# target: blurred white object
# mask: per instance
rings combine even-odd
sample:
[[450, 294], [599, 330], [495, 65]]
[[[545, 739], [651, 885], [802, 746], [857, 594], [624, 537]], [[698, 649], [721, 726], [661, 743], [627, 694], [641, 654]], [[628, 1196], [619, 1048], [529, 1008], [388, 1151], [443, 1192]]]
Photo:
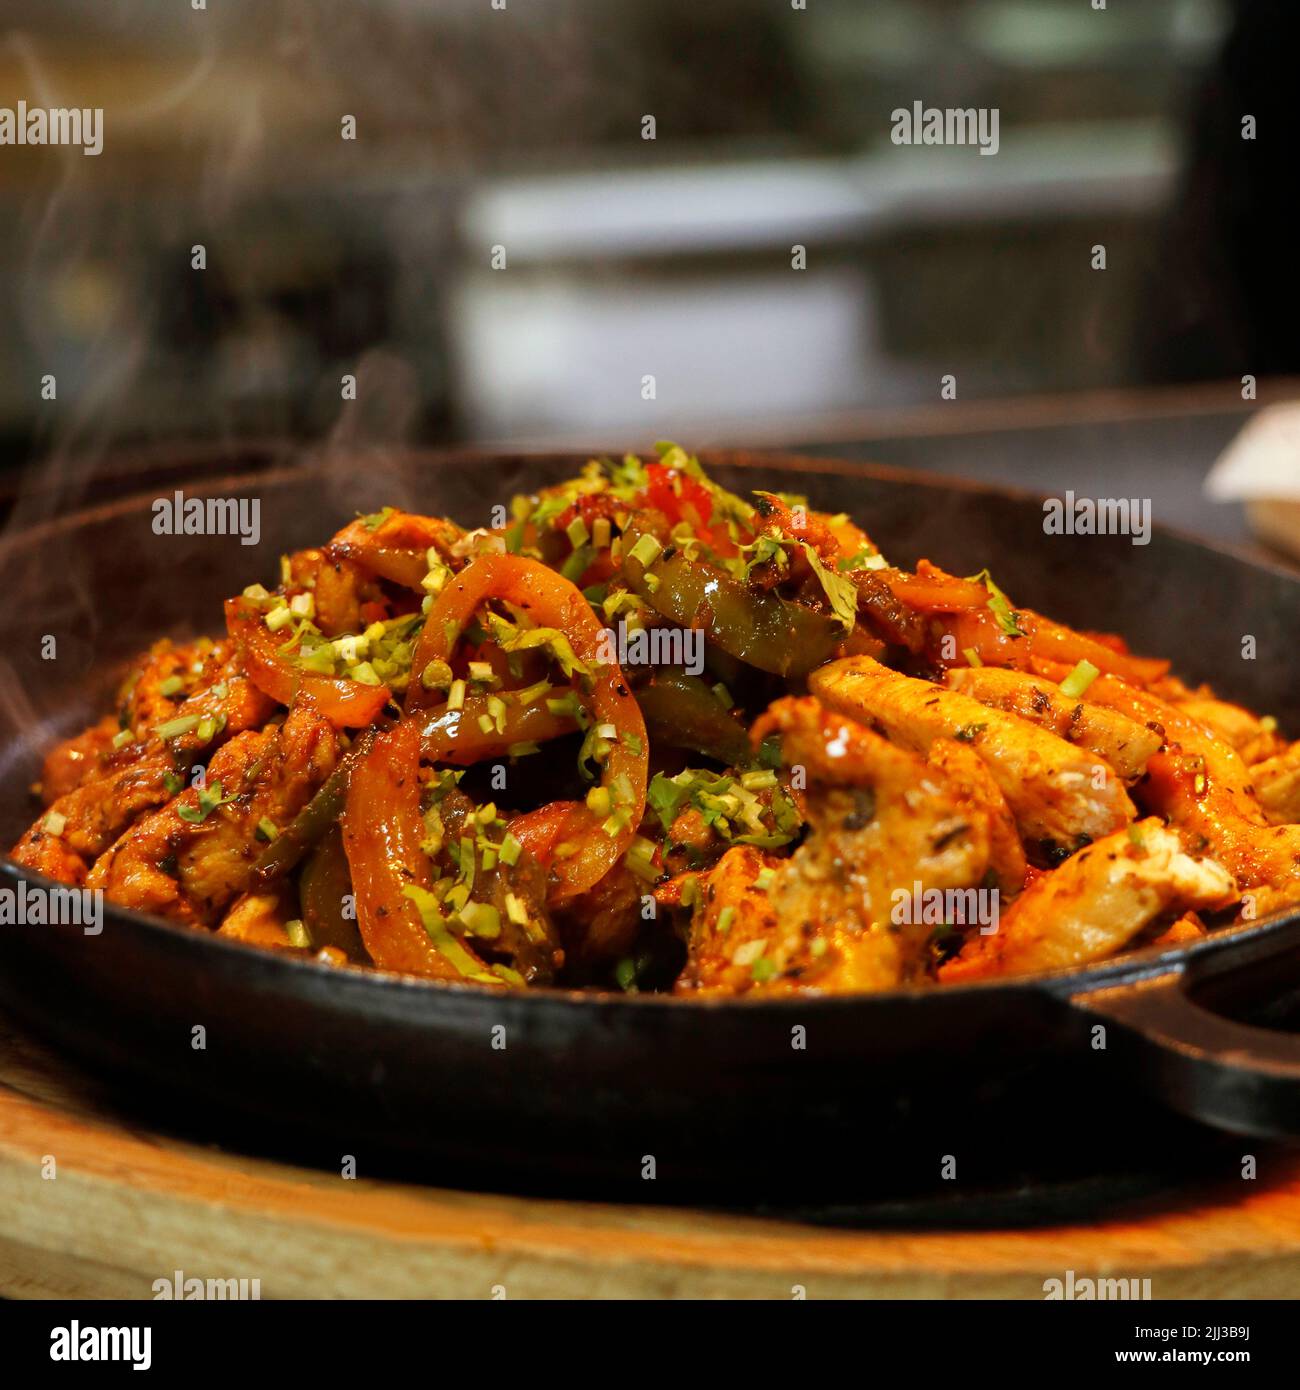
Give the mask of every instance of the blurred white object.
[[1252, 418], [1227, 448], [1206, 478], [1205, 489], [1215, 500], [1242, 501], [1252, 528], [1265, 541], [1300, 557], [1300, 401], [1265, 408]]
[[[454, 303], [460, 389], [470, 432], [479, 437], [517, 437], [535, 431], [652, 438], [686, 432], [707, 422], [772, 414], [839, 410], [861, 399], [868, 388], [894, 384], [882, 373], [866, 373], [873, 354], [875, 317], [865, 275], [845, 267], [816, 273], [787, 271], [722, 280], [644, 274], [631, 283], [594, 284], [557, 272], [545, 277], [493, 277], [489, 271], [463, 281]], [[655, 377], [654, 399], [643, 398], [643, 379]]]
[[[996, 160], [973, 159], [969, 148], [892, 146], [838, 159], [772, 158], [615, 167], [511, 175], [470, 185], [456, 214], [465, 261], [448, 294], [450, 342], [463, 427], [476, 440], [655, 438], [655, 431], [701, 441], [730, 435], [737, 424], [936, 399], [941, 374], [954, 372], [968, 395], [1032, 387], [1034, 369], [1009, 387], [1006, 369], [986, 379], [978, 356], [953, 357], [939, 313], [928, 350], [894, 345], [880, 276], [899, 273], [897, 251], [941, 228], [968, 229], [1017, 221], [1049, 229], [1065, 218], [1154, 214], [1169, 195], [1177, 165], [1175, 139], [1162, 120], [1038, 126], [1005, 134]], [[807, 251], [807, 270], [792, 268], [796, 246]], [[654, 376], [656, 399], [642, 399], [642, 381]], [[427, 254], [427, 234], [418, 231], [414, 257]], [[498, 251], [501, 269], [487, 268]]]
[[1268, 407], [1255, 414], [1219, 458], [1205, 481], [1207, 493], [1216, 500], [1238, 500], [1256, 498], [1289, 498], [1300, 500], [1300, 401]]

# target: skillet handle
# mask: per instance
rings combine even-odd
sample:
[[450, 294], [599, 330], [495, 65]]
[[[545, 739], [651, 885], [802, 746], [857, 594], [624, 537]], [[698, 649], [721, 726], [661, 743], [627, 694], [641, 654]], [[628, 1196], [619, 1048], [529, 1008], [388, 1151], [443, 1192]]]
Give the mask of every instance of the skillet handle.
[[1198, 970], [1199, 960], [1128, 984], [1076, 993], [1068, 1001], [1075, 1008], [1116, 1029], [1118, 1049], [1141, 1085], [1179, 1113], [1233, 1132], [1270, 1137], [1300, 1138], [1300, 1035], [1242, 1023], [1210, 1009], [1193, 997], [1193, 990], [1204, 993], [1232, 977], [1231, 952], [1224, 952], [1208, 971]]

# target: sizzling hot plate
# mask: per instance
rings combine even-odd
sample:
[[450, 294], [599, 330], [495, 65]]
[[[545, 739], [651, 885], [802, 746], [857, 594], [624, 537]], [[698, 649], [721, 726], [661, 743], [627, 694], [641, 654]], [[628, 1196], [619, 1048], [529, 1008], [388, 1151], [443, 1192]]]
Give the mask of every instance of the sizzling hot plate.
[[[127, 1081], [134, 1096], [204, 1135], [293, 1150], [332, 1167], [353, 1154], [364, 1172], [383, 1162], [444, 1180], [663, 1196], [756, 1195], [795, 1203], [907, 1190], [1015, 1170], [1032, 1150], [1071, 1155], [1077, 1171], [1092, 1172], [1102, 1155], [1188, 1141], [1173, 1113], [1253, 1136], [1300, 1135], [1300, 1041], [1285, 1033], [1300, 973], [1300, 911], [1164, 953], [1150, 951], [1056, 976], [857, 997], [705, 1002], [541, 992], [507, 994], [336, 970], [176, 927], [107, 905], [102, 935], [62, 926], [0, 928], [0, 992], [6, 1006], [95, 1068]], [[7, 595], [0, 674], [0, 834], [9, 845], [37, 812], [27, 792], [48, 742], [103, 711], [119, 664], [154, 638], [218, 630], [221, 598], [276, 574], [280, 553], [320, 542], [354, 513], [393, 503], [486, 525], [492, 504], [575, 472], [582, 457], [378, 456], [207, 483], [189, 492], [259, 499], [261, 540], [154, 535], [152, 497], [115, 504], [12, 534], [0, 547], [0, 580]], [[861, 466], [790, 457], [714, 454], [703, 461], [725, 485], [803, 491], [817, 509], [851, 512], [891, 558], [909, 565], [924, 555], [961, 574], [987, 566], [1016, 599], [1079, 626], [1121, 631], [1137, 650], [1171, 657], [1179, 674], [1274, 714], [1291, 735], [1300, 730], [1300, 583], [1285, 574], [1161, 530], [1141, 547], [1122, 537], [1046, 537], [1035, 498]], [[1255, 659], [1243, 660], [1243, 636], [1255, 637]], [[45, 636], [57, 639], [56, 659], [42, 657]], [[23, 875], [5, 859], [6, 884]]]

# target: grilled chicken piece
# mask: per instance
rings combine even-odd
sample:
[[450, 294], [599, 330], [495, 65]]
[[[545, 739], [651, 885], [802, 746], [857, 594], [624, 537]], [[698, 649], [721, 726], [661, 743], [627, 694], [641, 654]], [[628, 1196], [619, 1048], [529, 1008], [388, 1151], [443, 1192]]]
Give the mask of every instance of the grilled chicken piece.
[[[29, 829], [11, 852], [15, 861], [65, 882], [78, 883], [85, 879], [87, 869], [141, 814], [164, 804], [172, 795], [167, 781], [176, 776], [171, 755], [162, 749], [86, 782], [60, 798]], [[56, 836], [49, 829], [51, 811], [63, 819], [63, 827]]]
[[1023, 836], [1029, 840], [1068, 847], [1109, 834], [1133, 819], [1135, 812], [1118, 777], [1098, 773], [1098, 760], [1025, 719], [985, 705], [970, 696], [896, 673], [868, 657], [855, 657], [829, 663], [813, 672], [808, 681], [814, 693], [833, 709], [882, 728], [891, 739], [923, 754], [937, 738], [954, 738], [966, 744], [982, 758], [1011, 808]]
[[363, 630], [378, 607], [387, 610], [387, 598], [381, 580], [418, 592], [429, 569], [428, 556], [431, 549], [451, 564], [451, 547], [465, 534], [449, 520], [393, 510], [379, 518], [358, 518], [335, 535], [327, 546], [299, 551], [288, 558], [285, 592], [310, 591], [314, 597], [316, 625], [328, 638]]
[[39, 792], [43, 802], [47, 807], [74, 790], [99, 769], [101, 759], [112, 751], [112, 742], [119, 730], [118, 720], [110, 715], [76, 735], [55, 745], [44, 758]]
[[373, 518], [359, 518], [335, 535], [326, 550], [329, 559], [351, 561], [369, 573], [417, 592], [429, 570], [428, 553], [433, 549], [445, 563], [453, 563], [453, 550], [467, 533], [449, 519], [393, 510], [376, 523]]
[[1209, 733], [1235, 750], [1247, 765], [1271, 758], [1286, 749], [1285, 741], [1277, 733], [1275, 727], [1241, 706], [1199, 694], [1176, 702], [1179, 712], [1201, 723]]
[[949, 688], [1036, 724], [1069, 743], [1098, 755], [1128, 784], [1141, 776], [1151, 755], [1160, 749], [1163, 740], [1160, 734], [1114, 710], [1063, 695], [1058, 685], [1039, 677], [1012, 670], [987, 666], [949, 669], [946, 679]]
[[937, 923], [923, 908], [926, 890], [970, 889], [983, 882], [990, 863], [990, 815], [983, 805], [945, 772], [809, 698], [780, 700], [755, 724], [754, 740], [779, 730], [784, 764], [806, 771], [809, 836], [791, 857], [780, 861], [748, 845], [731, 848], [712, 871], [698, 879], [688, 961], [677, 989], [734, 992], [754, 990], [880, 991], [923, 976], [928, 963], [927, 942]]
[[1208, 769], [1223, 785], [1234, 789], [1234, 794], [1248, 801], [1249, 775], [1244, 761], [1232, 746], [1219, 738], [1199, 720], [1189, 713], [1185, 704], [1175, 704], [1111, 676], [1100, 675], [1088, 687], [1089, 703], [1110, 709], [1161, 734], [1167, 745], [1178, 745], [1182, 752], [1202, 757]]
[[1256, 798], [1255, 775], [1233, 748], [1210, 733], [1203, 724], [1186, 713], [1182, 704], [1173, 704], [1103, 675], [1088, 688], [1090, 697], [1135, 718], [1160, 726], [1169, 747], [1149, 760], [1147, 776], [1134, 790], [1144, 809], [1164, 817], [1178, 831], [1189, 854], [1208, 852], [1229, 869], [1249, 899], [1248, 910], [1258, 916], [1300, 899], [1300, 824], [1271, 824]]
[[[274, 702], [257, 690], [242, 672], [235, 643], [227, 638], [217, 642], [204, 638], [179, 646], [166, 641], [156, 644], [124, 683], [119, 703], [120, 727], [133, 731], [139, 743], [147, 743], [154, 728], [180, 717], [209, 715], [224, 721], [225, 737], [263, 723], [274, 709]], [[187, 747], [201, 746], [192, 736]]]
[[11, 857], [19, 864], [56, 881], [78, 887], [84, 884], [88, 871], [87, 859], [74, 850], [62, 836], [46, 829], [43, 816], [26, 833], [11, 853]]
[[[119, 706], [120, 726], [140, 733], [174, 717], [178, 703], [200, 683], [200, 676], [215, 649], [215, 644], [207, 638], [179, 645], [166, 638], [155, 643], [128, 675], [121, 690]], [[173, 693], [163, 694], [172, 684], [177, 688]]]
[[362, 611], [364, 605], [382, 603], [384, 596], [381, 586], [353, 560], [326, 550], [314, 548], [296, 552], [288, 557], [287, 590], [291, 592], [311, 592], [314, 600], [315, 624], [324, 635], [330, 638], [363, 630], [368, 625]]
[[1178, 836], [1152, 817], [1081, 850], [1050, 873], [1039, 877], [1003, 915], [995, 934], [971, 936], [959, 956], [940, 968], [940, 979], [948, 982], [1061, 969], [1105, 958], [1120, 950], [1160, 914], [1191, 908], [1217, 908], [1230, 903], [1236, 891], [1231, 874], [1213, 859], [1194, 859], [1184, 852]]
[[[241, 732], [264, 722], [276, 706], [235, 669], [230, 644], [208, 644], [199, 686], [178, 705], [156, 690], [165, 680], [160, 671], [173, 668], [177, 649], [170, 646], [147, 659], [141, 674], [131, 682], [123, 712], [139, 711], [146, 718], [163, 713], [165, 723], [175, 718], [193, 719], [195, 726], [165, 741], [149, 728], [142, 740], [115, 750], [110, 744], [92, 762], [88, 757], [79, 783], [49, 806], [63, 820], [59, 846], [49, 846], [48, 812], [35, 822], [12, 852], [15, 860], [29, 866], [68, 882], [79, 881], [88, 867], [143, 814], [165, 804], [175, 793], [176, 784], [188, 780], [194, 763], [204, 761], [210, 751]], [[204, 738], [203, 719], [212, 719], [212, 737]]]
[[230, 903], [250, 886], [252, 870], [261, 848], [255, 831], [264, 816], [281, 828], [302, 808], [336, 766], [338, 741], [330, 724], [307, 709], [291, 711], [283, 725], [239, 734], [211, 757], [204, 783], [209, 802], [220, 785], [222, 798], [234, 798], [207, 810], [200, 790], [190, 786], [166, 806], [140, 820], [95, 862], [86, 886], [102, 889], [111, 901], [187, 922], [210, 925], [219, 920]]
[[931, 765], [939, 768], [970, 803], [981, 807], [988, 815], [990, 836], [990, 866], [1004, 900], [1013, 897], [1023, 889], [1028, 870], [1024, 850], [1018, 833], [1014, 816], [1003, 794], [983, 760], [966, 745], [947, 739], [936, 739], [928, 748], [927, 759]]
[[1205, 757], [1175, 749], [1152, 757], [1149, 776], [1138, 790], [1144, 805], [1170, 822], [1191, 854], [1207, 851], [1230, 870], [1245, 893], [1244, 916], [1262, 916], [1300, 899], [1300, 824], [1269, 824], [1250, 792], [1211, 770]]
[[[140, 746], [147, 742], [147, 730], [178, 715], [178, 705], [194, 691], [205, 689], [232, 673], [226, 666], [231, 654], [229, 643], [217, 644], [206, 638], [180, 645], [165, 639], [155, 644], [134, 665], [118, 692], [119, 717], [108, 716], [75, 736], [56, 745], [44, 760], [40, 793], [47, 806], [86, 783], [136, 759], [140, 750], [117, 757], [113, 742], [123, 728], [141, 733]], [[249, 709], [242, 725], [237, 715], [233, 732], [265, 719], [271, 710], [260, 696]], [[234, 709], [223, 709], [229, 724]]]
[[289, 949], [292, 945], [286, 930], [286, 924], [294, 918], [293, 896], [285, 884], [277, 890], [258, 893], [245, 893], [234, 902], [219, 926], [216, 934], [259, 946]]
[[1300, 741], [1278, 755], [1256, 764], [1249, 769], [1255, 797], [1267, 820], [1273, 824], [1291, 824], [1300, 822]]
[[1258, 715], [1240, 705], [1219, 699], [1207, 684], [1192, 688], [1170, 673], [1144, 687], [1146, 693], [1176, 708], [1180, 715], [1197, 722], [1206, 733], [1235, 750], [1248, 766], [1285, 751], [1287, 741], [1278, 733], [1275, 720]]
[[[212, 739], [206, 739], [194, 728], [169, 740], [173, 749], [187, 754], [214, 747], [242, 731], [260, 726], [275, 710], [275, 702], [261, 692], [242, 672], [235, 643], [227, 639], [213, 644], [204, 639], [185, 648], [167, 650], [149, 661], [130, 687], [121, 712], [123, 727], [134, 730], [139, 749], [156, 743], [155, 729], [179, 719], [213, 720], [217, 727]], [[168, 679], [184, 681], [182, 686], [166, 695]], [[179, 651], [188, 654], [178, 670], [174, 658]]]
[[1130, 944], [1135, 948], [1147, 945], [1170, 947], [1182, 945], [1194, 940], [1199, 940], [1207, 935], [1207, 929], [1196, 912], [1188, 911], [1164, 928], [1159, 925], [1154, 929], [1155, 935], [1148, 937], [1140, 933]]

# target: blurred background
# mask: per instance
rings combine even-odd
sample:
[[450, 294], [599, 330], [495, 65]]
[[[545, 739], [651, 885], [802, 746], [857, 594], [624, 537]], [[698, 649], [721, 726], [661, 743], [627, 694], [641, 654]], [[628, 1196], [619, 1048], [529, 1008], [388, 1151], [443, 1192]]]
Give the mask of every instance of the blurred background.
[[[103, 106], [104, 153], [0, 146], [0, 464], [85, 483], [89, 459], [140, 470], [179, 446], [282, 450], [325, 440], [355, 445], [493, 443], [642, 449], [665, 434], [689, 444], [796, 446], [1023, 484], [1153, 495], [1157, 518], [1231, 538], [1244, 534], [1240, 513], [1204, 502], [1200, 479], [1249, 411], [1300, 392], [1294, 240], [1296, 4], [1286, 0], [526, 0], [0, 0], [0, 104]], [[917, 103], [999, 109], [999, 152], [891, 143], [891, 111]], [[57, 400], [42, 400], [43, 374], [56, 375]], [[357, 377], [357, 400], [342, 400], [343, 376]]]

